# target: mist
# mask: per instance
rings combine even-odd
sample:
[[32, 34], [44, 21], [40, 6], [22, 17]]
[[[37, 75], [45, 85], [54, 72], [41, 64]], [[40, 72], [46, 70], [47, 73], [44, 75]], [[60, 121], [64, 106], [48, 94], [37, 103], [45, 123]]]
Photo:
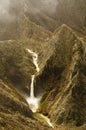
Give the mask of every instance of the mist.
[[58, 3], [57, 0], [44, 0], [42, 1], [43, 5], [43, 8], [42, 9], [50, 12], [54, 12], [56, 9]]
[[[4, 0], [0, 0], [0, 22], [5, 22], [3, 23], [7, 22], [11, 22], [17, 17], [14, 15], [15, 13], [13, 15], [14, 8], [15, 10], [15, 6], [14, 1], [15, 1], [16, 5], [18, 2], [16, 0]], [[13, 7], [13, 12], [12, 10]]]
[[58, 4], [57, 0], [36, 0], [38, 1], [34, 0], [29, 0], [29, 11], [33, 13], [44, 12], [51, 12], [49, 13], [55, 12], [57, 5]]
[[[55, 11], [57, 4], [57, 0], [17, 0], [19, 1], [15, 0], [0, 0], [0, 21], [5, 21], [6, 20], [10, 21], [14, 20], [16, 16], [15, 17], [15, 10], [18, 9], [16, 10], [21, 11], [22, 8], [20, 3], [22, 3], [26, 4], [26, 7], [25, 7], [28, 12], [36, 13], [44, 11], [45, 12], [50, 12], [51, 13]], [[14, 10], [14, 13], [12, 13], [11, 14], [10, 8], [12, 11], [13, 12]]]
[[2, 20], [2, 21], [6, 19], [9, 19], [10, 17], [9, 10], [10, 4], [10, 0], [0, 0], [0, 20]]

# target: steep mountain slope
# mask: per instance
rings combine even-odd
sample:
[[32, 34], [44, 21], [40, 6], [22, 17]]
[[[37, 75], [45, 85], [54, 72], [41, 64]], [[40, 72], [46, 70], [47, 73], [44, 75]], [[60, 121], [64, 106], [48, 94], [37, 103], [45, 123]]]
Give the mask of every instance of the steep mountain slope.
[[[0, 129], [3, 130], [13, 130], [11, 129], [18, 130], [32, 130], [30, 129], [37, 130], [86, 130], [86, 22], [86, 0], [77, 0], [79, 1], [71, 0], [53, 0], [49, 0], [50, 4], [47, 0], [44, 1], [40, 0], [37, 1], [33, 0], [13, 0], [10, 4], [10, 8], [6, 10], [10, 18], [4, 17], [7, 14], [0, 13], [0, 21], [0, 83]], [[54, 127], [55, 128], [50, 128], [46, 122], [42, 118], [41, 120], [40, 114], [36, 113], [36, 115], [31, 111], [25, 99], [30, 96], [31, 75], [35, 74], [34, 87], [35, 97], [42, 94], [43, 96], [39, 106], [38, 112], [39, 112], [49, 117]], [[33, 63], [33, 59], [32, 54], [28, 53], [27, 49], [34, 51], [38, 56], [38, 65], [40, 70], [37, 74], [36, 67]], [[56, 8], [51, 8], [52, 6]]]
[[38, 25], [42, 26], [43, 27], [48, 30], [53, 31], [56, 27], [57, 29], [57, 21], [44, 12], [39, 12], [36, 14], [29, 13], [27, 14], [29, 18], [29, 19]]
[[[19, 0], [18, 2], [15, 0], [13, 0], [12, 4], [10, 1], [10, 6], [8, 12], [8, 14], [11, 16], [7, 19], [3, 18], [5, 16], [3, 16], [1, 20], [0, 18], [0, 40], [4, 40], [17, 39], [24, 39], [22, 40], [29, 38], [37, 39], [43, 41], [47, 40], [51, 35], [52, 33], [49, 31], [48, 31], [42, 27], [30, 21], [29, 17], [27, 15], [27, 11], [26, 13], [27, 7], [26, 9], [27, 5], [26, 7], [27, 3], [27, 0], [25, 1], [22, 0], [22, 1]], [[29, 4], [28, 6], [28, 11], [29, 9]]]
[[[19, 1], [13, 0], [13, 1], [10, 5], [8, 12], [8, 13], [10, 17], [7, 19], [4, 18], [0, 19], [0, 39], [3, 40], [14, 39], [19, 38], [25, 36], [29, 38], [31, 38], [33, 34], [33, 38], [43, 39], [47, 39], [48, 35], [49, 37], [50, 32], [46, 31], [45, 29], [52, 31], [53, 31], [58, 27], [63, 24], [66, 24], [72, 28], [81, 36], [85, 36], [86, 34], [86, 23], [85, 25], [86, 17], [86, 7], [85, 9], [86, 1], [84, 0], [78, 0], [78, 2], [74, 0], [64, 0], [66, 1], [61, 0], [57, 0], [57, 2], [55, 1], [54, 6], [53, 3], [51, 2], [48, 4], [47, 2], [43, 2], [40, 0], [39, 0], [36, 2], [33, 0], [34, 1], [23, 0]], [[53, 7], [54, 7], [54, 11], [52, 11]], [[34, 24], [35, 23], [37, 24]], [[40, 27], [41, 26], [43, 27]]]
[[[55, 45], [55, 50], [53, 54], [49, 60], [48, 60], [44, 69], [42, 73], [39, 77], [37, 81], [37, 85], [38, 87], [39, 83], [44, 87], [46, 92], [41, 102], [39, 110], [46, 115], [50, 115], [49, 116], [55, 127], [62, 126], [60, 125], [64, 124], [64, 129], [67, 125], [69, 129], [70, 128], [74, 126], [83, 126], [85, 123], [86, 125], [86, 101], [85, 103], [86, 97], [85, 95], [86, 91], [86, 81], [85, 83], [86, 78], [85, 71], [86, 61], [85, 57], [86, 53], [86, 43], [81, 40], [73, 31], [72, 29], [65, 25], [62, 25], [62, 26], [58, 28], [53, 37], [53, 41]], [[84, 129], [86, 127], [83, 127], [83, 128]]]
[[[34, 11], [29, 13], [31, 14], [30, 17], [31, 15], [30, 19], [38, 24], [42, 25], [43, 26], [47, 29], [52, 30], [50, 31], [54, 31], [56, 28], [57, 27], [63, 24], [66, 24], [75, 30], [76, 30], [76, 32], [82, 35], [82, 34], [85, 35], [86, 33], [86, 23], [85, 25], [86, 17], [86, 9], [85, 4], [86, 6], [86, 2], [85, 0], [81, 1], [83, 0], [74, 1], [76, 0], [57, 0], [56, 5], [58, 6], [53, 9], [55, 9], [54, 12], [50, 11], [51, 10], [47, 11], [49, 10], [46, 11], [46, 9], [41, 10], [36, 13], [34, 13]], [[40, 9], [41, 6], [43, 6], [39, 4], [38, 6], [36, 5], [35, 4], [35, 8]], [[38, 1], [40, 4], [40, 0]], [[47, 7], [48, 9], [48, 4]], [[35, 14], [35, 18], [34, 16]], [[52, 11], [52, 8], [51, 9]]]
[[29, 106], [26, 102], [24, 98], [16, 91], [12, 85], [12, 84], [4, 82], [1, 79], [0, 82], [0, 130], [9, 130], [7, 129], [12, 130], [12, 129], [14, 130], [18, 130], [16, 129], [21, 130], [21, 129], [26, 130], [32, 130], [30, 129], [36, 130], [40, 130], [40, 126], [41, 128], [41, 130], [45, 130], [45, 129], [49, 130], [53, 130], [52, 129], [48, 127], [49, 126], [42, 122], [41, 122], [34, 118], [33, 114], [29, 108]]
[[23, 88], [23, 91], [28, 91], [27, 92], [29, 91], [29, 87], [25, 90], [25, 86], [28, 86], [30, 84], [31, 74], [35, 72], [35, 67], [32, 61], [32, 60], [31, 56], [27, 53], [25, 45], [24, 47], [22, 46], [20, 42], [11, 40], [7, 40], [9, 41], [4, 41], [0, 42], [0, 56], [1, 54], [0, 62], [0, 78], [3, 80], [8, 80], [13, 83], [13, 84], [19, 88], [21, 88], [21, 91]]
[[56, 11], [55, 17], [57, 21], [57, 24], [60, 25], [64, 23], [68, 25], [78, 32], [80, 32], [80, 33], [85, 35], [86, 33], [86, 27], [85, 23], [86, 17], [86, 12], [85, 14], [86, 10], [85, 5], [86, 5], [86, 1], [84, 0], [85, 1], [77, 0], [79, 1], [71, 0], [73, 1], [69, 0], [64, 0], [66, 1], [62, 0], [59, 0], [59, 1]]
[[[78, 41], [79, 42], [76, 42], [73, 48], [73, 51], [72, 60], [69, 67], [67, 67], [67, 69], [65, 73], [64, 74], [64, 78], [66, 78], [67, 79], [61, 84], [63, 84], [63, 88], [61, 92], [57, 97], [56, 95], [55, 101], [56, 101], [52, 108], [50, 109], [52, 109], [50, 113], [51, 113], [51, 119], [56, 122], [53, 122], [57, 124], [63, 124], [61, 123], [68, 124], [68, 123], [70, 124], [72, 123], [73, 125], [80, 126], [86, 123], [86, 112], [85, 114], [86, 108], [86, 101], [85, 103], [86, 98], [85, 93], [86, 93], [86, 89], [85, 84], [86, 86], [86, 81], [85, 73], [84, 73], [82, 68], [84, 68], [83, 64], [86, 64], [83, 60], [84, 60], [85, 57], [83, 57], [86, 52], [84, 52], [84, 47], [82, 43]], [[68, 73], [67, 71], [68, 69]], [[66, 74], [66, 77], [65, 76]]]
[[30, 22], [32, 21], [27, 20], [27, 18], [22, 17], [22, 19], [18, 21], [15, 20], [11, 23], [7, 22], [9, 23], [0, 23], [0, 30], [2, 30], [0, 33], [0, 40], [6, 40], [15, 39], [13, 40], [17, 39], [21, 39], [20, 38], [24, 39], [27, 38], [31, 38], [35, 39], [42, 40], [42, 41], [48, 39], [51, 35], [52, 33], [46, 30], [40, 26], [35, 24], [35, 23]]

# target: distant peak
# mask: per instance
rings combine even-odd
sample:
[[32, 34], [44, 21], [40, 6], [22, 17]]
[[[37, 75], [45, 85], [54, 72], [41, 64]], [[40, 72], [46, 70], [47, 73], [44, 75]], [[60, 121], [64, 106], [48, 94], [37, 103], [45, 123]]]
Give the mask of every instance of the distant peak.
[[69, 26], [65, 24], [63, 24], [59, 27], [69, 28]]
[[62, 24], [61, 26], [56, 29], [54, 33], [53, 38], [53, 39], [57, 38], [56, 39], [58, 38], [67, 40], [65, 39], [73, 39], [71, 38], [76, 39], [76, 37], [79, 37], [75, 34], [77, 33], [71, 28], [65, 24]]
[[64, 24], [63, 24], [57, 28], [54, 33], [56, 34], [56, 33], [60, 31], [60, 32], [63, 31], [67, 31], [68, 30], [73, 32], [73, 31], [68, 25]]

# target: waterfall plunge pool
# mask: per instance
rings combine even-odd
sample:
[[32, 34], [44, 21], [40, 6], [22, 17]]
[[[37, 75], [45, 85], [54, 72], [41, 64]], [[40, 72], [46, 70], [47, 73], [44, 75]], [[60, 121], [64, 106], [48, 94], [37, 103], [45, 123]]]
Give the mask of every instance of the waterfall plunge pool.
[[[34, 94], [34, 86], [35, 74], [31, 76], [31, 80], [30, 91], [30, 96], [26, 98], [27, 103], [28, 103], [30, 108], [32, 111], [32, 112], [36, 113], [40, 103], [40, 101], [42, 97], [43, 96], [35, 97]], [[37, 73], [41, 70], [40, 69], [38, 63], [38, 54], [29, 49], [26, 48], [26, 49], [28, 52], [29, 53], [32, 55], [34, 65], [35, 65]], [[47, 123], [50, 127], [54, 128], [51, 122], [50, 123], [50, 119], [42, 114], [39, 113], [39, 115], [46, 121], [44, 122], [48, 122]]]

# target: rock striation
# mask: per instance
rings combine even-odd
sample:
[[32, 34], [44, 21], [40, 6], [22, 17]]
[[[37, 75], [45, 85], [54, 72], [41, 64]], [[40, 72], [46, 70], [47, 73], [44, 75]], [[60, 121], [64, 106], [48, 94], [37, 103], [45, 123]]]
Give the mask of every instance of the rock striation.
[[52, 123], [57, 127], [60, 125], [66, 125], [70, 126], [69, 129], [72, 126], [77, 126], [75, 127], [84, 126], [82, 125], [86, 124], [86, 101], [85, 103], [86, 95], [85, 97], [86, 89], [86, 76], [85, 72], [86, 60], [85, 54], [86, 56], [86, 43], [78, 37], [74, 31], [72, 29], [65, 25], [60, 26], [55, 32], [53, 37], [53, 41], [55, 45], [55, 50], [52, 55], [47, 61], [46, 65], [42, 73], [39, 77], [38, 83], [42, 84], [46, 92], [45, 93], [42, 99], [40, 106], [39, 111], [50, 117]]

